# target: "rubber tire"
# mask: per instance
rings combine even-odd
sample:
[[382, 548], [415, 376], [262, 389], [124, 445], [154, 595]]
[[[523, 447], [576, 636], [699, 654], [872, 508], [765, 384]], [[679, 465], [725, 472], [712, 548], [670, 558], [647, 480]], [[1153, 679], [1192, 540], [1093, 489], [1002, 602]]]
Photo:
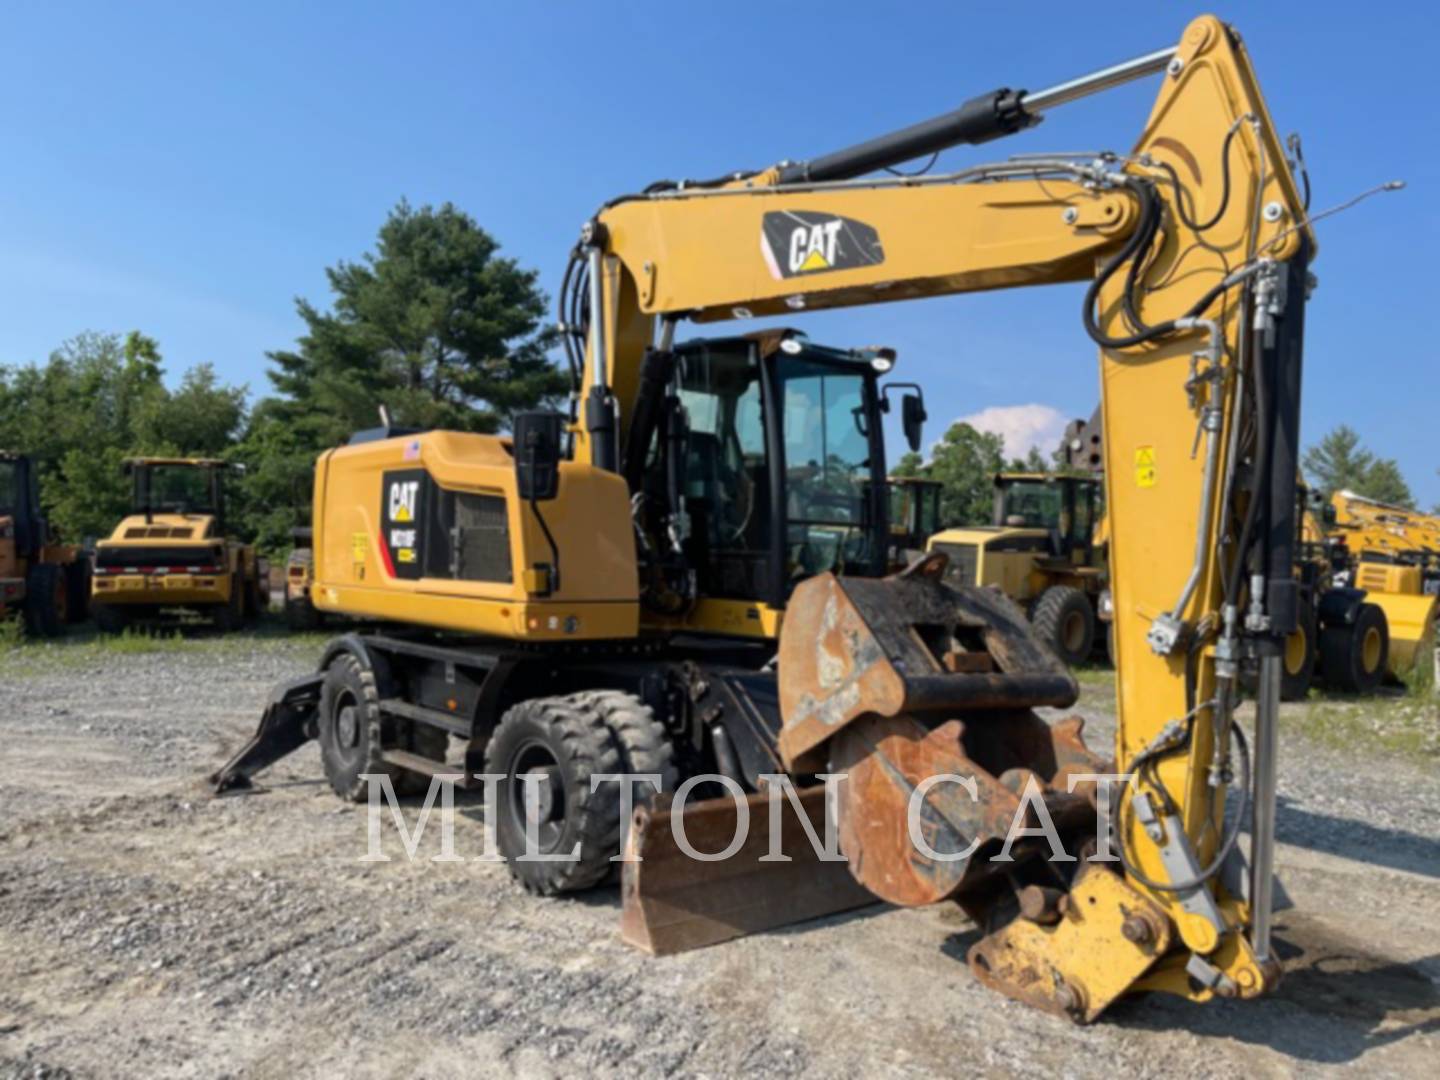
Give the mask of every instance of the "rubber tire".
[[[1081, 591], [1069, 586], [1052, 586], [1043, 593], [1035, 605], [1031, 621], [1035, 632], [1063, 663], [1072, 667], [1088, 661], [1094, 646], [1096, 615], [1088, 597]], [[1065, 648], [1061, 632], [1068, 622], [1077, 617], [1083, 619], [1083, 638], [1074, 649]]]
[[[1282, 702], [1295, 702], [1305, 700], [1314, 681], [1317, 666], [1318, 650], [1315, 611], [1308, 606], [1301, 608], [1298, 633], [1305, 633], [1305, 653], [1300, 670], [1293, 673], [1288, 670], [1288, 655], [1282, 656], [1282, 673], [1280, 697]], [[1287, 640], [1286, 649], [1287, 655], [1290, 644]]]
[[[610, 860], [619, 852], [620, 801], [618, 783], [606, 782], [591, 788], [593, 774], [622, 772], [621, 750], [600, 713], [575, 697], [551, 697], [520, 702], [505, 713], [485, 749], [485, 772], [503, 777], [496, 785], [496, 842], [513, 878], [529, 893], [551, 895], [590, 888], [607, 880], [613, 865]], [[518, 783], [511, 771], [519, 754], [534, 742], [542, 745], [557, 762], [565, 804], [565, 825], [554, 851], [569, 852], [579, 843], [579, 858], [572, 861], [519, 861], [525, 847], [525, 824], [514, 812], [514, 786]]]
[[[630, 774], [657, 774], [661, 777], [659, 793], [673, 793], [679, 782], [679, 771], [676, 765], [674, 748], [666, 729], [655, 717], [653, 709], [631, 694], [622, 691], [600, 690], [573, 694], [571, 699], [581, 707], [592, 710], [600, 716], [614, 738], [621, 755], [622, 772]], [[636, 789], [638, 793], [654, 791], [647, 785]]]
[[103, 603], [92, 605], [91, 614], [98, 632], [102, 634], [120, 634], [129, 628], [134, 620], [134, 613], [125, 606]]
[[237, 575], [232, 577], [230, 599], [222, 604], [214, 605], [213, 622], [215, 629], [222, 633], [237, 632], [245, 627], [247, 602], [244, 581]]
[[[1384, 611], [1376, 605], [1365, 603], [1358, 606], [1353, 624], [1324, 628], [1320, 636], [1321, 665], [1327, 685], [1346, 693], [1368, 694], [1376, 690], [1384, 678], [1387, 669], [1389, 645], [1388, 624]], [[1364, 644], [1366, 637], [1373, 630], [1382, 636], [1377, 663], [1367, 669], [1364, 660]]]
[[[326, 671], [318, 711], [317, 734], [325, 776], [336, 794], [347, 801], [360, 802], [368, 798], [369, 782], [362, 777], [366, 774], [388, 774], [397, 797], [426, 793], [432, 778], [385, 762], [381, 755], [385, 745], [401, 748], [436, 761], [445, 761], [449, 740], [448, 733], [437, 728], [381, 716], [377, 683], [373, 670], [365, 666], [355, 654], [346, 652], [337, 656]], [[343, 746], [338, 735], [339, 711], [348, 699], [357, 710], [357, 741], [354, 747]]]
[[[53, 638], [63, 634], [68, 618], [66, 612], [68, 605], [68, 586], [62, 568], [58, 564], [40, 563], [31, 567], [27, 576], [24, 612], [27, 631], [32, 637]], [[67, 601], [64, 605], [57, 604], [57, 593], [63, 593]]]
[[[361, 777], [365, 774], [389, 774], [394, 780], [395, 770], [381, 759], [382, 737], [382, 720], [378, 705], [379, 698], [374, 675], [354, 654], [346, 652], [337, 656], [326, 671], [321, 690], [317, 727], [323, 769], [332, 789], [343, 799], [353, 802], [363, 801], [368, 795], [368, 782]], [[356, 741], [354, 746], [345, 746], [339, 735], [341, 711], [347, 707], [355, 708]]]
[[68, 592], [68, 601], [67, 619], [72, 624], [82, 623], [89, 617], [91, 586], [91, 575], [88, 560], [82, 556], [64, 567]]
[[298, 632], [308, 632], [318, 630], [321, 625], [321, 616], [308, 597], [300, 600], [293, 600], [287, 599], [285, 605], [285, 620], [288, 629]]

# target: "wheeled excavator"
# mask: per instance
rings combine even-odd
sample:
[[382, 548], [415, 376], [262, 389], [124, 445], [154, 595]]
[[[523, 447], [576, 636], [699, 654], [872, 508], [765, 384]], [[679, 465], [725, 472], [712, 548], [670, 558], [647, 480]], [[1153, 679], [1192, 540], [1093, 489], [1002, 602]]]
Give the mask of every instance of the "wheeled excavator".
[[[1316, 245], [1302, 197], [1237, 31], [1208, 15], [1192, 22], [1175, 45], [1042, 91], [994, 90], [934, 119], [825, 156], [699, 181], [662, 181], [608, 201], [583, 229], [560, 290], [561, 321], [577, 386], [571, 412], [518, 415], [511, 436], [377, 429], [321, 456], [315, 473], [313, 601], [320, 610], [390, 621], [392, 629], [335, 638], [315, 674], [276, 689], [255, 736], [211, 781], [232, 788], [313, 737], [333, 789], [364, 799], [368, 777], [495, 779], [497, 844], [520, 884], [545, 895], [605, 882], [621, 852], [624, 938], [654, 952], [676, 951], [878, 899], [905, 905], [957, 902], [978, 924], [970, 971], [1000, 993], [1085, 1022], [1127, 993], [1161, 990], [1195, 1001], [1261, 996], [1281, 975], [1272, 937], [1278, 704], [1283, 643], [1297, 624], [1295, 487], [1304, 315]], [[1078, 718], [1050, 725], [1035, 710], [1072, 705], [1078, 687], [1011, 602], [989, 589], [947, 584], [937, 553], [887, 577], [882, 366], [862, 355], [836, 355], [785, 331], [678, 342], [678, 327], [954, 294], [1086, 282], [1078, 321], [1099, 349], [1119, 719], [1112, 750], [1088, 748]], [[878, 171], [958, 145], [981, 145], [1029, 128], [1066, 102], [1145, 76], [1159, 81], [1155, 105], [1128, 153], [1026, 155], [917, 177]], [[764, 820], [767, 804], [784, 807], [783, 858], [767, 860], [739, 825]], [[831, 801], [841, 860], [816, 857], [810, 835], [826, 818], [822, 775], [839, 779]], [[622, 821], [618, 773], [646, 774], [660, 791]], [[1244, 674], [1258, 684], [1253, 730], [1236, 720]], [[560, 861], [524, 860], [526, 833], [542, 852], [574, 854]], [[445, 762], [452, 738], [464, 746], [463, 767]]]

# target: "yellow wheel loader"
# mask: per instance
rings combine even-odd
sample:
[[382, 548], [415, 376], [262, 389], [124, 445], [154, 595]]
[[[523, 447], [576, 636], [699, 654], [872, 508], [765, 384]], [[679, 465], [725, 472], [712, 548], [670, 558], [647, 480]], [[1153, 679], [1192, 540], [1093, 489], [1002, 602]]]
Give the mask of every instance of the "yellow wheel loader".
[[1095, 538], [1101, 483], [1096, 477], [1002, 472], [996, 476], [992, 525], [949, 528], [930, 536], [925, 550], [943, 552], [950, 558], [947, 579], [957, 584], [987, 586], [998, 589], [1026, 610], [1037, 635], [1069, 667], [1087, 661], [1095, 648], [1098, 622], [1097, 605], [1106, 583], [1105, 548]]
[[[234, 787], [313, 737], [332, 788], [353, 800], [386, 774], [407, 785], [452, 769], [489, 794], [498, 845], [518, 883], [542, 895], [587, 888], [621, 865], [624, 939], [654, 952], [678, 951], [867, 902], [956, 903], [977, 922], [969, 969], [983, 984], [1042, 1009], [1088, 1022], [1125, 994], [1159, 990], [1195, 1001], [1253, 998], [1276, 986], [1281, 966], [1272, 942], [1278, 707], [1284, 643], [1297, 624], [1295, 485], [1304, 319], [1316, 239], [1237, 32], [1207, 16], [1190, 24], [1175, 45], [1041, 91], [995, 90], [935, 119], [820, 157], [699, 181], [661, 181], [609, 200], [583, 229], [560, 288], [561, 323], [576, 385], [571, 412], [519, 415], [511, 437], [382, 429], [322, 455], [315, 470], [313, 599], [319, 610], [391, 621], [394, 629], [336, 637], [315, 674], [276, 689], [252, 740], [211, 778], [217, 789]], [[988, 587], [948, 583], [939, 551], [890, 576], [878, 356], [824, 349], [786, 331], [676, 342], [678, 327], [984, 290], [1086, 281], [1078, 322], [1099, 350], [1119, 701], [1114, 746], [1088, 748], [1079, 718], [1049, 725], [1035, 709], [1072, 705], [1079, 689], [1012, 601]], [[1124, 153], [1032, 155], [917, 177], [879, 171], [955, 145], [983, 144], [1028, 127], [1066, 102], [1142, 76], [1156, 79], [1157, 103]], [[1253, 727], [1236, 719], [1245, 672], [1258, 673]], [[829, 801], [839, 857], [820, 858]], [[620, 776], [647, 778], [632, 805]]]
[[34, 460], [23, 454], [0, 452], [0, 621], [20, 614], [27, 632], [36, 637], [53, 637], [63, 633], [68, 625], [84, 620], [88, 608], [89, 561], [79, 547], [61, 543], [42, 515]]
[[1344, 545], [1345, 557], [1343, 569], [1355, 587], [1365, 591], [1370, 602], [1383, 611], [1388, 628], [1388, 646], [1381, 666], [1402, 680], [1419, 666], [1433, 664], [1437, 615], [1440, 611], [1440, 517], [1378, 502], [1348, 491], [1340, 491], [1331, 496], [1329, 519], [1333, 535]]
[[97, 548], [91, 602], [98, 629], [115, 634], [136, 623], [151, 622], [177, 611], [191, 611], [208, 619], [221, 631], [237, 631], [268, 608], [268, 571], [253, 547], [227, 535], [223, 476], [233, 466], [216, 459], [144, 457], [128, 460], [124, 465], [133, 482], [132, 511]]

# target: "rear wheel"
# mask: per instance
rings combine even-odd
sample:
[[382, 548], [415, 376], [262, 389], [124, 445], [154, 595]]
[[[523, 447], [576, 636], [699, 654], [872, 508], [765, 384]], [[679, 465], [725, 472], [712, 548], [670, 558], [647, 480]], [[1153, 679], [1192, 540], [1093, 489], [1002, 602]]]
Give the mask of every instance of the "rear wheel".
[[[588, 888], [606, 880], [619, 847], [619, 788], [614, 780], [592, 785], [593, 775], [622, 772], [622, 751], [600, 712], [578, 696], [526, 700], [507, 711], [486, 747], [486, 773], [499, 774], [494, 811], [497, 844], [513, 876], [527, 891], [547, 895]], [[531, 855], [527, 858], [527, 832], [533, 837]]]
[[1320, 648], [1323, 671], [1327, 684], [1344, 692], [1369, 693], [1375, 690], [1383, 679], [1388, 659], [1388, 624], [1384, 611], [1375, 605], [1366, 603], [1358, 606], [1353, 624], [1325, 628], [1320, 634]]
[[1296, 631], [1287, 638], [1284, 649], [1281, 688], [1281, 700], [1288, 702], [1304, 700], [1308, 694], [1314, 678], [1317, 655], [1315, 612], [1307, 606], [1301, 610]]
[[41, 563], [33, 566], [27, 576], [26, 593], [24, 609], [28, 632], [36, 637], [52, 638], [62, 634], [69, 619], [69, 590], [66, 577], [61, 567], [55, 564]]
[[1095, 614], [1088, 597], [1078, 589], [1067, 586], [1052, 586], [1042, 594], [1033, 611], [1032, 624], [1037, 634], [1067, 666], [1079, 665], [1089, 658], [1094, 645]]
[[238, 574], [231, 578], [230, 596], [228, 600], [214, 607], [213, 620], [216, 629], [223, 633], [237, 632], [244, 627], [246, 620], [246, 586]]
[[91, 586], [91, 577], [88, 560], [81, 556], [63, 568], [68, 594], [67, 618], [71, 624], [82, 622], [88, 617]]
[[92, 606], [93, 617], [97, 630], [104, 634], [119, 634], [124, 632], [134, 621], [134, 613], [125, 606], [106, 603], [97, 603]]

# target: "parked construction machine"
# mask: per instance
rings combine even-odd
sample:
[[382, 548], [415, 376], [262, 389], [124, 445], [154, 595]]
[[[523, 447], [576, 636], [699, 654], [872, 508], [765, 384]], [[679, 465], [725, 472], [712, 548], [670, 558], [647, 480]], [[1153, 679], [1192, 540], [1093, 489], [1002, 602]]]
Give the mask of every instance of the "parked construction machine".
[[928, 539], [940, 530], [942, 483], [923, 477], [893, 476], [889, 478], [889, 517], [892, 542], [892, 564], [902, 568], [924, 552]]
[[22, 453], [0, 452], [0, 621], [20, 612], [27, 632], [38, 637], [53, 637], [63, 633], [69, 624], [83, 620], [87, 612], [89, 561], [79, 547], [61, 543], [42, 514], [35, 461]]
[[124, 466], [132, 480], [132, 509], [107, 539], [97, 544], [91, 602], [97, 627], [107, 633], [119, 632], [135, 623], [153, 621], [177, 609], [199, 613], [223, 631], [237, 630], [268, 607], [268, 572], [254, 547], [227, 535], [223, 477], [233, 466], [218, 459], [146, 457], [127, 460]]
[[[1204, 16], [1173, 46], [1037, 93], [998, 89], [930, 121], [822, 157], [701, 181], [662, 181], [610, 200], [584, 228], [561, 285], [561, 320], [577, 386], [572, 412], [519, 415], [512, 436], [376, 430], [322, 456], [315, 471], [313, 600], [319, 609], [393, 622], [393, 629], [335, 638], [315, 674], [276, 689], [254, 738], [211, 779], [231, 788], [313, 737], [334, 790], [364, 799], [368, 777], [493, 776], [496, 842], [520, 884], [547, 895], [604, 882], [624, 844], [622, 933], [656, 953], [691, 947], [879, 898], [902, 905], [956, 901], [981, 928], [968, 959], [980, 981], [1019, 1000], [1086, 1022], [1127, 993], [1161, 990], [1193, 1000], [1257, 997], [1275, 986], [1281, 969], [1272, 941], [1278, 702], [1283, 644], [1297, 624], [1295, 493], [1303, 324], [1315, 245], [1302, 198], [1237, 33]], [[677, 327], [974, 291], [1087, 281], [1079, 320], [1099, 348], [1119, 697], [1114, 751], [1087, 748], [1078, 718], [1050, 726], [1034, 709], [1072, 705], [1079, 689], [1012, 602], [990, 588], [945, 582], [943, 552], [885, 577], [888, 532], [876, 358], [837, 354], [784, 331], [677, 343]], [[1159, 76], [1159, 98], [1127, 154], [1038, 154], [915, 177], [878, 171], [960, 144], [981, 144], [1029, 127], [1061, 104], [1142, 76]], [[825, 816], [820, 774], [839, 777], [832, 802], [842, 861], [818, 860], [805, 835]], [[766, 808], [782, 776], [800, 793], [783, 799], [782, 859], [764, 859]], [[625, 820], [618, 774], [645, 774], [662, 790]], [[1253, 732], [1235, 718], [1245, 670], [1259, 672]], [[450, 737], [464, 745], [464, 764], [445, 761]]]
[[1088, 661], [1097, 642], [1098, 603], [1107, 582], [1105, 549], [1094, 536], [1100, 511], [1101, 481], [1093, 476], [1002, 472], [994, 477], [995, 496], [992, 525], [948, 528], [929, 537], [925, 550], [945, 552], [949, 560], [948, 582], [995, 587], [1024, 608], [1038, 637], [1068, 666]]
[[1343, 545], [1341, 567], [1353, 586], [1366, 592], [1369, 601], [1383, 611], [1388, 627], [1387, 665], [1392, 676], [1403, 679], [1418, 666], [1432, 664], [1437, 616], [1440, 608], [1440, 517], [1372, 500], [1344, 489], [1331, 495], [1330, 534]]

